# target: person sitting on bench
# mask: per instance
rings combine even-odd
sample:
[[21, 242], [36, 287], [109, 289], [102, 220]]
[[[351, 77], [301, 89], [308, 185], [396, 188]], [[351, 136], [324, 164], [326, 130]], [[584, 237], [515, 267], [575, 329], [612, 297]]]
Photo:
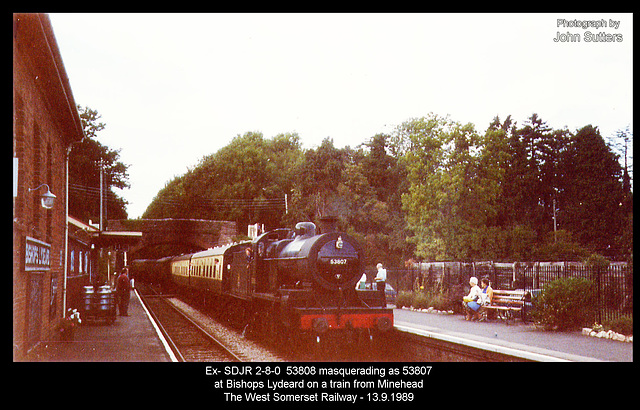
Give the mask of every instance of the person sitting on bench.
[[482, 292], [478, 284], [478, 279], [475, 277], [471, 277], [469, 281], [471, 288], [469, 294], [463, 298], [463, 305], [466, 311], [466, 316], [465, 320], [471, 320], [476, 317], [478, 310], [481, 306], [479, 302], [481, 297]]

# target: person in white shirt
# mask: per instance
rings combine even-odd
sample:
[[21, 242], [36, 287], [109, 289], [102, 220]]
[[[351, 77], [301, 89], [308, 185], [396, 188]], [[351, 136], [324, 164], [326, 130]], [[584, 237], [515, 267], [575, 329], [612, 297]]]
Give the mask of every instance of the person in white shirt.
[[378, 263], [376, 267], [377, 267], [377, 274], [375, 278], [376, 283], [377, 287], [375, 287], [379, 290], [378, 285], [381, 281], [383, 286], [382, 290], [384, 290], [384, 287], [386, 283], [386, 279], [387, 275], [386, 269], [384, 269], [382, 264]]
[[470, 320], [474, 317], [481, 305], [478, 303], [482, 297], [482, 291], [478, 285], [478, 279], [475, 277], [471, 277], [469, 283], [471, 287], [469, 294], [463, 298], [463, 305], [466, 311], [466, 316], [465, 320]]
[[385, 292], [387, 272], [386, 271], [381, 263], [378, 263], [376, 267], [377, 267], [377, 273], [375, 278], [376, 288], [381, 294], [382, 307], [386, 306], [386, 297]]

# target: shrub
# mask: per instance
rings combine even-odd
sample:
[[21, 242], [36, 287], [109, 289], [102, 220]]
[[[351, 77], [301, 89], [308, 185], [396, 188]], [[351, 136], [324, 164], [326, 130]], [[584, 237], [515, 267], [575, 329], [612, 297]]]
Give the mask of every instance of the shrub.
[[450, 307], [450, 302], [448, 296], [440, 292], [424, 292], [420, 291], [416, 292], [408, 291], [401, 291], [396, 298], [396, 307], [401, 308], [405, 306], [412, 306], [417, 309], [426, 309], [430, 307], [439, 310], [448, 310]]
[[430, 298], [426, 293], [420, 292], [414, 292], [413, 297], [412, 306], [417, 309], [426, 309], [430, 307]]
[[633, 319], [630, 317], [622, 316], [607, 323], [607, 327], [614, 331], [614, 332], [619, 333], [625, 335], [633, 335]]
[[407, 291], [400, 291], [397, 296], [396, 299], [395, 304], [397, 308], [408, 307], [412, 306], [413, 300], [413, 292]]
[[591, 254], [587, 259], [583, 261], [587, 266], [593, 267], [601, 269], [606, 269], [610, 264], [609, 260], [605, 258], [605, 257], [598, 254]]
[[593, 314], [594, 287], [593, 282], [582, 278], [561, 278], [553, 281], [548, 284], [542, 292], [540, 296], [534, 300], [534, 310], [533, 315], [536, 320], [547, 326], [560, 329], [567, 329], [578, 328], [592, 322]]
[[432, 306], [437, 310], [449, 310], [449, 305], [447, 297], [443, 294], [440, 293], [438, 294], [433, 295], [431, 302], [431, 306]]

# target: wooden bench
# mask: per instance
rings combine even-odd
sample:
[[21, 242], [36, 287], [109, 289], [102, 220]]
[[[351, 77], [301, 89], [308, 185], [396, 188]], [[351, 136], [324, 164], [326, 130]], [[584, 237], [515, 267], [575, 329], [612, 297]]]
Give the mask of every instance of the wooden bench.
[[525, 306], [525, 290], [504, 290], [494, 289], [491, 304], [482, 307], [485, 313], [490, 310], [496, 311], [498, 318], [503, 319], [508, 326], [510, 320], [514, 320], [514, 313], [519, 312], [522, 320], [526, 322], [526, 317], [523, 313]]

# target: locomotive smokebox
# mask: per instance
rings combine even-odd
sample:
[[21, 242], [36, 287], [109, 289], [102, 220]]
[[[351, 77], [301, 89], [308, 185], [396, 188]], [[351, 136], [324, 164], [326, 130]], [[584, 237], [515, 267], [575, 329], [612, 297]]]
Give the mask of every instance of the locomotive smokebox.
[[362, 274], [362, 250], [357, 242], [346, 234], [334, 231], [313, 236], [309, 235], [311, 227], [316, 225], [309, 222], [296, 224], [296, 237], [292, 240], [282, 241], [282, 248], [278, 245], [277, 256], [271, 260], [276, 260], [279, 276], [287, 277], [295, 281], [312, 282], [327, 290], [334, 291], [341, 288], [346, 289], [353, 288]]
[[334, 216], [328, 216], [320, 218], [319, 222], [320, 234], [323, 234], [333, 232], [337, 232], [337, 224], [338, 218]]

